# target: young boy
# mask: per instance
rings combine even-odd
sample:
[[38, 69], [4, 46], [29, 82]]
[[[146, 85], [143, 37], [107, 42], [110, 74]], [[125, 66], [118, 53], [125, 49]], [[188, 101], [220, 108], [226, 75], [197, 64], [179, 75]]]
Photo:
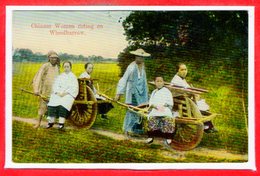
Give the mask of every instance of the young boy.
[[165, 142], [168, 146], [171, 142], [171, 139], [173, 135], [173, 133], [175, 129], [175, 120], [172, 113], [173, 101], [172, 93], [166, 88], [164, 86], [164, 81], [162, 76], [156, 76], [154, 80], [155, 82], [156, 89], [152, 92], [149, 102], [149, 110], [151, 110], [148, 115], [148, 138], [146, 142], [148, 143], [152, 143], [153, 141], [153, 136], [157, 135], [159, 134], [165, 138], [166, 138]]

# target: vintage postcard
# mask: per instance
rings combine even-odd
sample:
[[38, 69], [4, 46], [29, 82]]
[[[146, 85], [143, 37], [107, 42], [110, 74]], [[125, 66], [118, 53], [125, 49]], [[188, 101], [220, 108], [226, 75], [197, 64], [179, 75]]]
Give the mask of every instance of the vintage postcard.
[[6, 91], [6, 168], [55, 168], [78, 169], [127, 169], [146, 170], [169, 169], [255, 169], [254, 82], [254, 7], [244, 6], [122, 6], [7, 6], [6, 11]]

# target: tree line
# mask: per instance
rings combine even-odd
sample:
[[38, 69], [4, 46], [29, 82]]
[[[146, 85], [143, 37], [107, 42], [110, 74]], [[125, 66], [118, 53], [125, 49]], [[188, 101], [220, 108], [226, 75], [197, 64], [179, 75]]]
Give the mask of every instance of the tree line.
[[[13, 61], [16, 62], [46, 62], [47, 60], [47, 54], [44, 54], [37, 52], [34, 53], [31, 49], [23, 48], [18, 48], [14, 50], [13, 55]], [[97, 62], [112, 61], [116, 61], [115, 59], [109, 58], [105, 58], [101, 56], [92, 55], [90, 56], [76, 55], [65, 53], [58, 53], [59, 57], [64, 61], [66, 60], [70, 60], [74, 62]]]

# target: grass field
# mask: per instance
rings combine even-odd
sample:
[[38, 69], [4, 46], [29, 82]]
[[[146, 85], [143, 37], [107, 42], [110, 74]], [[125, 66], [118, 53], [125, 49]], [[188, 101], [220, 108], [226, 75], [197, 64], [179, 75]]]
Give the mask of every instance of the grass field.
[[[35, 133], [31, 133], [32, 126], [23, 124], [16, 122], [13, 126], [13, 160], [16, 162], [74, 162], [76, 163], [81, 162], [144, 162], [177, 162], [173, 159], [157, 158], [155, 153], [160, 149], [155, 149], [139, 144], [121, 143], [92, 133], [87, 130], [74, 131], [70, 129], [67, 133], [60, 134], [56, 132], [45, 132], [44, 128], [39, 130]], [[246, 154], [248, 149], [247, 146], [248, 135], [247, 137], [246, 121], [247, 117], [244, 113], [240, 93], [235, 90], [233, 86], [223, 85], [219, 87], [213, 86], [208, 81], [207, 88], [211, 91], [204, 96], [210, 105], [212, 112], [216, 112], [223, 115], [217, 117], [213, 122], [220, 132], [213, 134], [205, 134], [200, 145], [206, 147], [214, 149], [224, 149], [236, 153]], [[42, 64], [28, 63], [13, 63], [13, 92], [12, 96], [13, 104], [12, 108], [13, 116], [32, 118], [37, 118], [37, 113], [38, 99], [31, 95], [20, 92], [19, 88], [32, 89], [31, 82], [34, 75]], [[119, 79], [119, 67], [114, 63], [104, 63], [95, 64], [92, 78], [97, 78], [101, 93], [105, 91], [107, 95], [114, 97], [115, 93], [116, 85]], [[125, 109], [114, 104], [115, 108], [108, 112], [109, 120], [104, 120], [98, 117], [92, 127], [95, 128], [113, 131], [118, 133], [122, 133], [122, 126], [125, 113]], [[73, 65], [72, 71], [78, 76], [84, 71], [84, 64], [77, 63]], [[41, 146], [46, 143], [54, 147], [61, 148], [63, 155], [55, 154], [49, 149]], [[94, 155], [100, 155], [95, 149], [100, 147], [103, 152], [100, 160]], [[208, 161], [212, 159], [194, 159], [193, 162]], [[79, 158], [77, 152], [86, 154]], [[111, 147], [114, 147], [119, 154], [115, 154]], [[93, 152], [91, 157], [87, 154], [90, 150]], [[81, 144], [85, 146], [76, 147], [73, 145], [79, 145]], [[33, 153], [33, 149], [38, 149], [40, 150]], [[48, 140], [54, 136], [56, 140]], [[42, 157], [41, 155], [48, 156], [47, 158]], [[126, 150], [130, 146], [130, 151]], [[25, 139], [21, 136], [27, 136]], [[107, 161], [106, 158], [112, 158]], [[66, 139], [70, 139], [69, 143]], [[30, 145], [26, 145], [29, 141]], [[145, 155], [139, 154], [143, 152]]]
[[54, 128], [46, 131], [46, 129], [39, 129], [32, 132], [32, 125], [25, 123], [15, 121], [13, 125], [14, 128], [13, 133], [13, 161], [17, 163], [172, 163], [181, 162], [185, 163], [202, 162], [246, 162], [242, 159], [218, 158], [210, 156], [208, 157], [202, 156], [191, 152], [184, 158], [178, 157], [179, 153], [176, 151], [169, 152], [169, 150], [161, 145], [155, 144], [148, 145], [143, 143], [133, 142], [126, 140], [115, 140], [98, 134], [89, 130], [73, 130], [67, 129], [66, 132], [61, 132]]

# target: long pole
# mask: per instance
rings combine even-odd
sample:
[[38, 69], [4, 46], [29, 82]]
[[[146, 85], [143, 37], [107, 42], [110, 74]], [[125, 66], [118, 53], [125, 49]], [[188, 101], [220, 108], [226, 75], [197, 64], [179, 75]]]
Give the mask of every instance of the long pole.
[[117, 103], [118, 104], [127, 108], [131, 108], [133, 110], [141, 111], [145, 113], [149, 112], [148, 111], [141, 108], [135, 107], [137, 106], [128, 105], [119, 101], [115, 101], [115, 100], [102, 93], [97, 92], [97, 94], [109, 100]]
[[34, 93], [28, 90], [21, 88], [20, 89], [21, 91], [26, 93], [31, 94], [35, 96], [39, 96], [41, 98], [45, 101], [46, 101], [50, 98], [43, 95], [39, 94], [40, 95], [37, 95]]

